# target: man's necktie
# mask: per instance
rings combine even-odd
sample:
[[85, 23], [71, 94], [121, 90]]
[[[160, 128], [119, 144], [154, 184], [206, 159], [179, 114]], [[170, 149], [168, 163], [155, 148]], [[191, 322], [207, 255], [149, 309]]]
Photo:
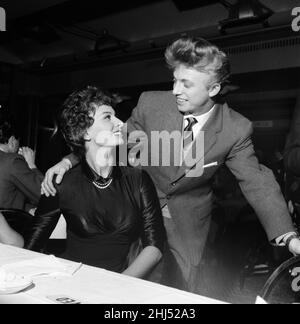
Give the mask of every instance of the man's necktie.
[[193, 135], [192, 128], [197, 122], [197, 120], [196, 119], [192, 117], [188, 117], [186, 120], [188, 123], [186, 127], [184, 128], [183, 139], [183, 148], [185, 151], [188, 147], [191, 142], [192, 144], [193, 139]]

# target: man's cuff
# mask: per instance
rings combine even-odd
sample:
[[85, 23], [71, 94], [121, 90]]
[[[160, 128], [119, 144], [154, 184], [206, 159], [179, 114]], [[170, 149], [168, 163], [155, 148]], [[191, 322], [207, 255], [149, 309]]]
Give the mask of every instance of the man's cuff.
[[68, 164], [70, 170], [72, 167], [72, 163], [69, 158], [66, 157], [61, 160], [65, 162]]
[[291, 232], [289, 232], [284, 234], [280, 236], [275, 239], [275, 244], [278, 246], [286, 246], [286, 243], [289, 237], [294, 236], [296, 234], [297, 236], [297, 232], [295, 231]]

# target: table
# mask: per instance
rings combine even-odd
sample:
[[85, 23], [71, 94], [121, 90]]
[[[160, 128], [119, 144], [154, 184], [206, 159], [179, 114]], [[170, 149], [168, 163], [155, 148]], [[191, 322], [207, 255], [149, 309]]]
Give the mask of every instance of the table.
[[[0, 295], [0, 304], [52, 304], [55, 302], [46, 297], [48, 296], [59, 295], [66, 295], [88, 304], [222, 304], [223, 302], [183, 291], [154, 283], [148, 281], [127, 276], [99, 268], [82, 265], [78, 271], [71, 276], [42, 276], [33, 278], [34, 287], [18, 293], [10, 295]], [[18, 248], [12, 246], [0, 244], [0, 266], [8, 263], [14, 261], [14, 262], [36, 258], [42, 256], [42, 254], [27, 250]], [[72, 263], [72, 261], [62, 259], [58, 260], [64, 263]]]

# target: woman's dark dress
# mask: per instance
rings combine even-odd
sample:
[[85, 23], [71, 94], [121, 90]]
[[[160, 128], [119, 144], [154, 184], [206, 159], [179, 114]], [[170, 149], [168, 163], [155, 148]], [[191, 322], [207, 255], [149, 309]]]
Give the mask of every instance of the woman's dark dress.
[[37, 210], [32, 234], [25, 247], [37, 251], [43, 248], [56, 225], [61, 214], [65, 217], [67, 225], [67, 242], [66, 249], [62, 257], [72, 260], [118, 272], [123, 271], [127, 266], [127, 257], [131, 244], [140, 238], [144, 247], [153, 245], [162, 251], [165, 238], [165, 233], [159, 203], [154, 185], [148, 174], [144, 171], [127, 167], [114, 167], [111, 175], [112, 181], [106, 189], [98, 189], [92, 181], [104, 181], [88, 165], [85, 160], [66, 174], [61, 185], [57, 186], [58, 194], [54, 197], [47, 198], [42, 196]]

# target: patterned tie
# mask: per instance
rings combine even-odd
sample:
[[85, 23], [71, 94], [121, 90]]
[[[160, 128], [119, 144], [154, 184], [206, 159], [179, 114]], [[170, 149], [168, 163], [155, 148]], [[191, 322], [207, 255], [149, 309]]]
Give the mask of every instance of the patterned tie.
[[188, 121], [188, 123], [186, 127], [184, 128], [183, 139], [183, 148], [185, 151], [188, 147], [191, 142], [192, 144], [193, 139], [193, 135], [192, 128], [197, 122], [197, 120], [196, 119], [192, 117], [188, 117], [186, 120]]

